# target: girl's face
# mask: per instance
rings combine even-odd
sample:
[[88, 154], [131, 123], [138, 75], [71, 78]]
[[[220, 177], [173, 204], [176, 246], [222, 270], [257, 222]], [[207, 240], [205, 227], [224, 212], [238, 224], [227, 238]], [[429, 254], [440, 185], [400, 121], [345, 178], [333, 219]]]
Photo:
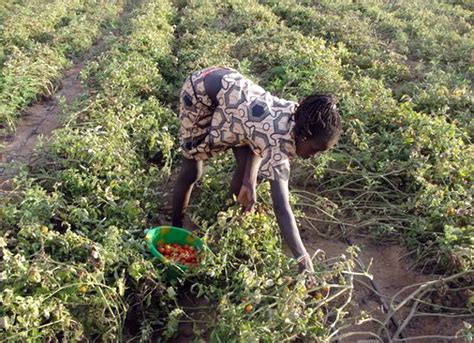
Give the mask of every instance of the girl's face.
[[304, 159], [308, 159], [312, 157], [319, 152], [328, 150], [330, 148], [335, 144], [328, 143], [330, 142], [320, 140], [314, 137], [303, 140], [303, 139], [296, 138], [296, 154], [300, 157]]

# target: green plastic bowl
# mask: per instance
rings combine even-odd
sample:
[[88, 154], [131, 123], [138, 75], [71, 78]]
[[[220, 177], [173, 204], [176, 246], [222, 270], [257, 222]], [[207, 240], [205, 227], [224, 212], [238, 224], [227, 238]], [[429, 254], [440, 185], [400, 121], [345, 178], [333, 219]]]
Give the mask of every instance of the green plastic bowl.
[[185, 229], [171, 226], [161, 226], [150, 229], [146, 233], [145, 240], [151, 254], [168, 267], [168, 277], [172, 279], [185, 272], [188, 268], [188, 267], [179, 263], [169, 260], [158, 251], [157, 245], [164, 244], [169, 244], [176, 243], [180, 245], [188, 244], [196, 249], [198, 253], [202, 251], [204, 246], [203, 241], [195, 236], [189, 231]]

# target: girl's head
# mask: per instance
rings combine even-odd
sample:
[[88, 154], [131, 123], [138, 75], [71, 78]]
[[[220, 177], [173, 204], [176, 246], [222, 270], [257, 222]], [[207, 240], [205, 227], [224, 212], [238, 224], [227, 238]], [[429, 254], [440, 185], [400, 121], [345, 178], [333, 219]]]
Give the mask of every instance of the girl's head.
[[306, 159], [311, 157], [318, 152], [327, 150], [336, 144], [339, 138], [341, 131], [341, 119], [336, 106], [336, 101], [334, 97], [330, 95], [318, 94], [314, 94], [305, 98], [298, 106], [295, 113], [295, 120], [296, 124], [294, 130], [296, 145], [296, 154], [301, 157]]

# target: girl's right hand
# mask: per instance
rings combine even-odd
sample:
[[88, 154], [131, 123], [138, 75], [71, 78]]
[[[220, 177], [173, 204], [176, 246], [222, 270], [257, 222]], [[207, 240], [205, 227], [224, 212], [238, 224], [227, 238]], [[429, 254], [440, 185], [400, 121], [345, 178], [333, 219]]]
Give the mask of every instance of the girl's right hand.
[[237, 200], [239, 204], [241, 204], [244, 212], [250, 211], [256, 202], [256, 191], [255, 187], [250, 184], [246, 183], [244, 183], [241, 187]]

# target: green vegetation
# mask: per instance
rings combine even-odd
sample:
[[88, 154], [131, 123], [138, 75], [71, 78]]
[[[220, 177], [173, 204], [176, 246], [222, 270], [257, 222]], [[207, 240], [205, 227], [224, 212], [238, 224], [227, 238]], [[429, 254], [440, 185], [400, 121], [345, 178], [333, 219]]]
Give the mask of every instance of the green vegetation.
[[[283, 254], [277, 226], [273, 219], [267, 183], [259, 185], [260, 211], [242, 217], [235, 206], [223, 211], [226, 187], [234, 166], [230, 153], [210, 161], [190, 210], [212, 252], [206, 255], [205, 264], [174, 284], [165, 280], [165, 271], [150, 259], [143, 246], [144, 231], [155, 216], [165, 217], [162, 209], [170, 173], [178, 164], [176, 107], [178, 91], [186, 75], [198, 68], [214, 64], [235, 67], [277, 95], [296, 100], [317, 90], [337, 94], [346, 131], [336, 149], [309, 162], [296, 162], [292, 172], [293, 202], [298, 209], [301, 225], [331, 233], [342, 229], [379, 238], [402, 241], [413, 250], [419, 267], [443, 274], [472, 269], [472, 178], [473, 174], [471, 73], [468, 58], [472, 52], [471, 9], [442, 1], [432, 8], [427, 1], [399, 4], [344, 2], [260, 1], [145, 1], [136, 6], [124, 36], [107, 41], [106, 50], [81, 73], [90, 92], [64, 128], [58, 129], [42, 153], [44, 164], [25, 167], [15, 181], [15, 190], [0, 198], [0, 248], [2, 341], [124, 340], [145, 341], [174, 337], [179, 321], [186, 318], [186, 309], [180, 305], [179, 294], [189, 292], [208, 299], [215, 317], [202, 327], [195, 322], [194, 333], [215, 341], [280, 341], [297, 339], [327, 342], [347, 320], [354, 272], [361, 272], [355, 262], [356, 248], [336, 260], [316, 256], [316, 296], [309, 295], [293, 261]], [[15, 113], [48, 87], [48, 82], [57, 78], [69, 57], [87, 48], [104, 20], [114, 20], [123, 2], [73, 1], [55, 6], [40, 0], [32, 2], [7, 1], [0, 9], [1, 27], [21, 27], [21, 35], [2, 30], [2, 81], [2, 99], [15, 93], [7, 91], [9, 67], [18, 56], [29, 57], [20, 61], [26, 78], [32, 76], [39, 55], [59, 71], [42, 78], [18, 87], [20, 102], [2, 102], [2, 113]], [[35, 21], [26, 19], [35, 6], [52, 6], [48, 16], [35, 15]], [[98, 15], [81, 26], [79, 17], [89, 18], [88, 12]], [[468, 303], [456, 313], [469, 312]], [[14, 13], [30, 26], [5, 13]], [[63, 19], [66, 12], [74, 18]]]

